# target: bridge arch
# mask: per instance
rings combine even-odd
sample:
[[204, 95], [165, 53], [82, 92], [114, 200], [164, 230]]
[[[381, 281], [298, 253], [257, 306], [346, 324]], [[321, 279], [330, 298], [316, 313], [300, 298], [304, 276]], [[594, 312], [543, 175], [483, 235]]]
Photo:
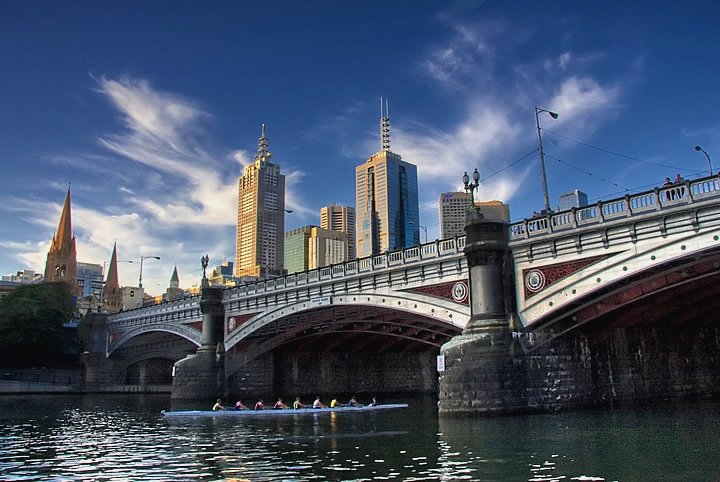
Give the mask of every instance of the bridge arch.
[[[720, 308], [720, 247], [713, 247], [684, 257], [674, 258], [663, 263], [640, 270], [629, 276], [587, 293], [576, 301], [529, 328], [527, 332], [542, 334], [542, 345], [572, 330], [581, 329], [588, 332], [612, 333], [613, 328], [627, 328], [635, 326], [653, 327], [667, 325], [703, 325], [717, 321]], [[535, 343], [534, 348], [541, 346]]]
[[201, 343], [201, 333], [194, 329], [186, 325], [163, 323], [154, 325], [141, 325], [134, 329], [123, 332], [120, 336], [115, 339], [110, 339], [108, 345], [106, 357], [110, 358], [115, 351], [122, 347], [135, 338], [143, 335], [156, 332], [169, 333], [177, 336], [190, 342], [198, 348]]
[[410, 308], [388, 302], [389, 298], [385, 296], [385, 304], [372, 304], [373, 299], [383, 296], [363, 295], [364, 300], [370, 299], [371, 303], [337, 303], [295, 311], [286, 309], [284, 314], [274, 317], [269, 313], [247, 321], [234, 337], [226, 341], [226, 375], [231, 376], [253, 361], [267, 353], [277, 349], [307, 352], [319, 352], [342, 351], [348, 353], [360, 351], [382, 353], [392, 351], [438, 352], [441, 345], [461, 332], [468, 320], [467, 309], [463, 310], [460, 304], [456, 309], [447, 304], [441, 309], [436, 305], [425, 302], [409, 303]]

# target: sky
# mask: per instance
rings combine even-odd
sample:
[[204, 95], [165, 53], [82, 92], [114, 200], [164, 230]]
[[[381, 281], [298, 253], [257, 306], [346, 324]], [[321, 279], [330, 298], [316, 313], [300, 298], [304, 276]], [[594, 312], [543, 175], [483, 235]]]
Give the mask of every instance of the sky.
[[577, 189], [587, 192], [590, 203], [651, 189], [677, 173], [690, 180], [710, 174], [707, 159], [694, 145], [720, 156], [720, 40], [720, 9], [715, 2], [441, 1], [163, 1], [27, 1], [0, 1], [0, 274], [8, 275], [27, 268], [42, 272], [69, 184], [78, 262], [104, 264], [117, 244], [119, 264], [120, 284], [137, 286], [141, 256], [161, 256], [143, 263], [143, 286], [153, 296], [165, 292], [175, 265], [183, 289], [198, 284], [202, 274], [200, 258], [207, 253], [212, 267], [235, 259], [237, 183], [244, 167], [254, 159], [263, 123], [275, 161], [286, 178], [286, 230], [320, 222], [320, 208], [332, 204], [355, 206], [355, 168], [380, 149], [380, 98], [389, 99], [391, 150], [418, 167], [420, 222], [431, 241], [439, 236], [438, 200], [442, 192], [462, 190], [462, 175], [477, 168], [481, 178], [475, 199], [508, 202], [512, 221], [519, 221], [544, 207], [535, 107], [559, 113], [557, 120], [540, 113], [550, 205], [557, 205], [560, 194]]

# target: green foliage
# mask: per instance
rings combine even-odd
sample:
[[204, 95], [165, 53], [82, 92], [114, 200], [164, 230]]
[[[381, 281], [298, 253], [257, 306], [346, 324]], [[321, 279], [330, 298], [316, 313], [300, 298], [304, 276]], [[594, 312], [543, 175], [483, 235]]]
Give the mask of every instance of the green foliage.
[[74, 311], [72, 290], [68, 284], [61, 282], [48, 282], [19, 286], [0, 301], [0, 360], [3, 364], [11, 366], [50, 366], [59, 358], [69, 341], [69, 333], [61, 326], [72, 318]]

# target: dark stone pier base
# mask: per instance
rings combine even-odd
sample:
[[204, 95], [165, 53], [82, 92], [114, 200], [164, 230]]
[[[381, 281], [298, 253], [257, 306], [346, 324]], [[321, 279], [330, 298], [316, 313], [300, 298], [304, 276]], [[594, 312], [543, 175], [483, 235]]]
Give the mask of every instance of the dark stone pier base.
[[172, 399], [183, 400], [210, 400], [221, 397], [225, 394], [224, 347], [221, 337], [223, 330], [224, 311], [222, 303], [222, 287], [209, 287], [204, 279], [200, 303], [203, 315], [202, 336], [202, 343], [195, 354], [188, 356], [174, 364], [173, 370]]

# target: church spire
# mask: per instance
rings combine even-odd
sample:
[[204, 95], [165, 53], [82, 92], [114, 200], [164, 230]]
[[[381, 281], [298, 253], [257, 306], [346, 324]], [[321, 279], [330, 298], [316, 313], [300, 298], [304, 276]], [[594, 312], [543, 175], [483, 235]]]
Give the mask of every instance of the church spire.
[[60, 251], [69, 246], [70, 243], [75, 241], [72, 235], [71, 216], [71, 190], [69, 185], [64, 205], [56, 233], [53, 238], [51, 249], [52, 250]]
[[380, 122], [381, 130], [381, 151], [390, 151], [390, 129], [389, 108], [389, 104], [387, 99], [385, 99], [385, 108], [383, 111], [383, 100], [381, 96], [380, 108], [381, 106], [381, 118]]
[[44, 280], [49, 282], [56, 281], [63, 281], [69, 283], [75, 292], [78, 288], [77, 279], [76, 240], [72, 234], [71, 211], [71, 191], [69, 186], [60, 219], [57, 232], [53, 236], [50, 249], [47, 256]]
[[123, 306], [123, 298], [122, 291], [119, 285], [117, 262], [117, 252], [116, 243], [114, 243], [110, 262], [103, 289], [103, 293], [101, 302], [104, 310], [110, 313], [115, 313], [120, 311]]
[[272, 152], [268, 151], [268, 140], [266, 136], [265, 129], [265, 124], [262, 124], [261, 136], [258, 141], [258, 152], [255, 157], [255, 161], [262, 161], [269, 160], [273, 156]]
[[105, 281], [105, 288], [114, 288], [119, 287], [118, 273], [117, 264], [116, 243], [114, 243], [110, 263], [109, 263], [107, 275]]

